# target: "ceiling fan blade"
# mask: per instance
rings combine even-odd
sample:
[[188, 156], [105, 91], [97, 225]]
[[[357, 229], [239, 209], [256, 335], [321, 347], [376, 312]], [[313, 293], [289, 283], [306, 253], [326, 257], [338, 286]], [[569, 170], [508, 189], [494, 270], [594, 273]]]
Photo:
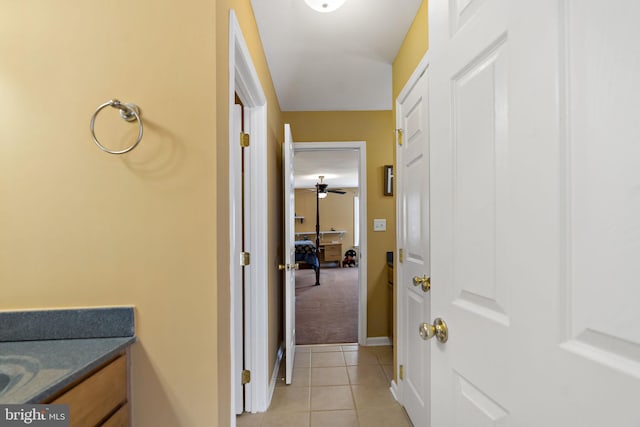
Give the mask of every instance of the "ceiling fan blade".
[[330, 189], [326, 191], [330, 192], [335, 193], [343, 195], [346, 194], [346, 191], [342, 190], [336, 190]]

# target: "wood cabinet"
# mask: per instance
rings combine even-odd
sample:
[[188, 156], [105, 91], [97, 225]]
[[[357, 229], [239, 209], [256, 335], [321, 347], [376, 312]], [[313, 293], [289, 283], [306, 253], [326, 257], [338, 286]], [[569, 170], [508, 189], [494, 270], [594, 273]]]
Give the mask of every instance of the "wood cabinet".
[[130, 427], [130, 419], [129, 414], [130, 412], [129, 403], [122, 405], [119, 410], [110, 417], [102, 425], [102, 427]]
[[77, 382], [68, 389], [48, 403], [69, 405], [71, 427], [92, 427], [96, 426], [111, 427], [130, 427], [130, 422], [128, 394], [127, 355], [120, 355]]

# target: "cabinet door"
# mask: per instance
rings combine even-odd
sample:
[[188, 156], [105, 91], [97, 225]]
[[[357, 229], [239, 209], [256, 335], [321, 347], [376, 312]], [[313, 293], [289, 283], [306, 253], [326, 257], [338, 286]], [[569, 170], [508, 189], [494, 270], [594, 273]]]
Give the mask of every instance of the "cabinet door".
[[126, 356], [121, 356], [60, 396], [50, 403], [57, 404], [69, 404], [71, 427], [80, 427], [97, 425], [115, 409], [127, 401], [127, 391]]
[[341, 261], [341, 244], [328, 244], [330, 245], [325, 245], [325, 253], [324, 257], [325, 261]]
[[130, 412], [129, 405], [128, 403], [124, 405], [106, 421], [102, 425], [101, 427], [130, 427], [130, 419], [129, 414]]

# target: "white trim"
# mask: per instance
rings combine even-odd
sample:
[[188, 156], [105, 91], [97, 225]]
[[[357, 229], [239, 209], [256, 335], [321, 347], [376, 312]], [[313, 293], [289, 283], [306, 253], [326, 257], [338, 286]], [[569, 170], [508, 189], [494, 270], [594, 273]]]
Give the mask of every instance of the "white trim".
[[399, 401], [398, 396], [398, 388], [397, 383], [393, 380], [391, 381], [390, 390], [393, 396], [396, 401]]
[[[264, 411], [268, 406], [270, 397], [268, 369], [268, 282], [267, 261], [264, 254], [267, 254], [268, 231], [266, 215], [257, 215], [267, 211], [267, 160], [267, 107], [266, 98], [234, 11], [230, 9], [229, 23], [229, 112], [235, 102], [235, 94], [238, 93], [245, 107], [245, 120], [251, 136], [251, 149], [249, 173], [249, 228], [248, 251], [252, 253], [251, 264], [245, 268], [253, 290], [245, 298], [245, 367], [252, 371], [252, 381], [245, 386], [245, 410], [252, 412]], [[229, 257], [230, 261], [231, 335], [231, 373], [235, 372], [234, 327], [233, 308], [239, 294], [233, 286], [241, 276], [241, 268], [238, 263], [240, 235], [238, 235], [236, 222], [241, 214], [241, 182], [239, 173], [240, 151], [237, 136], [232, 134], [233, 118], [229, 113], [229, 144], [230, 250]], [[234, 396], [235, 385], [231, 374], [231, 396]], [[231, 413], [235, 414], [233, 397]], [[235, 426], [235, 415], [230, 424]]]
[[[393, 370], [397, 373], [397, 365], [406, 364], [406, 356], [405, 351], [407, 339], [408, 328], [403, 319], [404, 307], [402, 307], [402, 301], [404, 301], [405, 291], [401, 285], [395, 287], [397, 293], [396, 304], [394, 312], [396, 328], [395, 335], [397, 337], [396, 350], [397, 360]], [[396, 100], [396, 118], [395, 116], [396, 129], [402, 128], [402, 121], [401, 117], [398, 113], [402, 104], [418, 81], [423, 76], [430, 64], [430, 55], [427, 51], [416, 68], [412, 73], [398, 96]], [[402, 163], [402, 150], [396, 150], [396, 164], [394, 170], [394, 177], [397, 190], [396, 199], [396, 249], [406, 246], [402, 240], [402, 221], [404, 217], [404, 212], [401, 204], [400, 185], [403, 179], [401, 168], [397, 166]], [[404, 391], [404, 381], [396, 385], [395, 395], [397, 400], [402, 404]], [[394, 268], [394, 283], [404, 283], [403, 272], [403, 268]], [[394, 262], [398, 264], [397, 253], [397, 249], [394, 258]]]
[[276, 356], [276, 360], [272, 372], [271, 380], [269, 390], [269, 397], [268, 401], [271, 402], [272, 398], [278, 379], [278, 375], [281, 363], [283, 358], [284, 352], [284, 343], [281, 343], [279, 347]]
[[362, 141], [349, 141], [347, 142], [316, 142], [294, 143], [294, 151], [320, 151], [357, 150], [359, 153], [359, 169], [358, 173], [359, 185], [359, 199], [360, 219], [359, 223], [360, 233], [359, 258], [358, 262], [359, 272], [358, 317], [358, 343], [361, 345], [366, 345], [367, 340], [367, 300], [368, 296], [367, 285], [367, 196], [366, 182], [367, 184], [366, 167], [366, 142]]
[[390, 337], [368, 337], [366, 341], [366, 346], [385, 346], [392, 345], [392, 341]]
[[262, 107], [251, 109], [249, 133], [252, 137], [250, 172], [252, 176], [250, 186], [250, 205], [249, 212], [251, 228], [249, 235], [249, 251], [251, 255], [251, 263], [249, 267], [249, 282], [252, 289], [245, 289], [245, 294], [250, 301], [245, 318], [245, 334], [252, 344], [249, 352], [245, 346], [245, 354], [251, 356], [252, 378], [256, 378], [252, 403], [251, 412], [259, 412], [266, 411], [270, 403], [268, 387], [269, 360], [268, 355], [270, 351], [268, 347], [269, 327], [268, 314], [269, 310], [268, 301], [268, 271], [267, 260], [269, 236], [268, 215], [263, 214], [268, 211], [267, 194], [267, 107], [265, 102]]
[[360, 234], [361, 234], [359, 217], [360, 219], [360, 207], [359, 194], [354, 197], [354, 219], [353, 217], [354, 223], [354, 247], [359, 248], [360, 242]]

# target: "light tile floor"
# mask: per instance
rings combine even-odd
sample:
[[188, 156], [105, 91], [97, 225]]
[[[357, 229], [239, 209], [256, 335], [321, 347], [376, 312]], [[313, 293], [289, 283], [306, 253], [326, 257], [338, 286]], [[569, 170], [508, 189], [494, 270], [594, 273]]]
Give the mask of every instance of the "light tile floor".
[[319, 345], [317, 346], [297, 346], [292, 384], [288, 386], [284, 384], [284, 361], [281, 366], [278, 381], [269, 410], [259, 414], [244, 414], [237, 417], [237, 427], [244, 427], [411, 427], [412, 425], [403, 409], [393, 397], [389, 389], [393, 371], [393, 361], [392, 346], [372, 347], [360, 347], [356, 345]]

